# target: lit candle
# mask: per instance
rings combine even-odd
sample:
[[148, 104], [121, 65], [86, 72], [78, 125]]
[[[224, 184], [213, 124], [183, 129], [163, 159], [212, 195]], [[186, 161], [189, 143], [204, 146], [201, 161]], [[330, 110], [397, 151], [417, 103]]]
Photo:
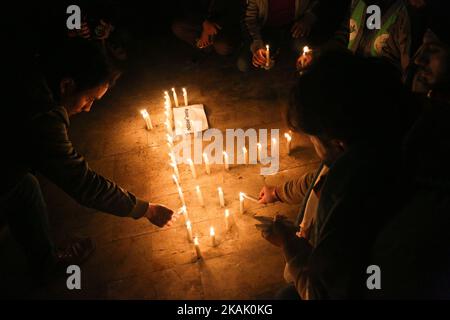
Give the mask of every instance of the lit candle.
[[182, 190], [180, 186], [178, 186], [178, 191], [181, 202], [184, 207], [186, 206], [184, 196]]
[[147, 130], [152, 130], [153, 128], [150, 116], [146, 109], [142, 109], [144, 110], [141, 110], [141, 113], [146, 123]]
[[197, 197], [199, 202], [202, 207], [204, 207], [204, 201], [203, 196], [201, 191], [200, 186], [197, 185], [196, 188]]
[[229, 168], [229, 161], [227, 152], [224, 151], [223, 154], [224, 164], [225, 170], [227, 170], [228, 172]]
[[165, 126], [167, 131], [169, 135], [173, 135], [173, 131], [172, 126], [168, 118], [165, 123]]
[[172, 90], [174, 102], [176, 107], [180, 106], [179, 105], [177, 95], [175, 88], [170, 89]]
[[211, 172], [210, 171], [210, 165], [208, 157], [206, 153], [203, 153], [203, 157], [205, 165], [206, 171], [206, 172], [209, 176]]
[[248, 164], [249, 160], [248, 162], [248, 152], [246, 147], [244, 146], [242, 149], [244, 157], [244, 164]]
[[169, 144], [172, 149], [173, 147], [173, 137], [171, 135], [167, 134], [166, 135], [167, 140], [168, 142], [168, 146]]
[[200, 250], [198, 237], [196, 236], [194, 239], [194, 243], [196, 254], [198, 259], [202, 259], [201, 251]]
[[287, 141], [287, 149], [289, 155], [291, 151], [291, 144], [292, 138], [290, 134], [289, 133], [285, 133], [284, 135]]
[[[310, 55], [312, 50], [307, 46], [304, 46], [303, 49], [303, 54], [302, 54], [305, 58], [309, 53]], [[304, 60], [301, 60], [301, 67], [304, 68]]]
[[176, 163], [177, 162], [173, 162], [168, 164], [170, 164], [170, 165], [173, 169], [175, 174], [178, 179], [180, 178], [178, 167]]
[[169, 91], [164, 91], [165, 104], [166, 103], [170, 108], [171, 106], [171, 101], [170, 96], [168, 92]]
[[228, 209], [226, 209], [225, 212], [225, 225], [226, 231], [229, 231], [230, 229], [231, 224], [230, 223], [230, 214]]
[[193, 241], [192, 230], [192, 226], [190, 220], [188, 220], [186, 221], [186, 225], [188, 241], [191, 242]]
[[179, 209], [178, 214], [184, 217], [184, 221], [187, 222], [189, 219], [186, 206], [184, 205]]
[[244, 193], [241, 192], [239, 196], [240, 202], [240, 214], [243, 214], [245, 212], [244, 201]]
[[269, 67], [270, 65], [270, 49], [269, 45], [266, 45], [266, 67]]
[[170, 159], [172, 163], [176, 163], [176, 159], [174, 154], [173, 151], [172, 151], [168, 153]]
[[187, 159], [188, 164], [189, 164], [192, 175], [192, 176], [195, 180], [197, 177], [196, 170], [193, 162], [192, 159]]
[[172, 178], [178, 189], [179, 187], [180, 189], [180, 186], [177, 178], [175, 174], [174, 175], [173, 173]]
[[224, 195], [223, 191], [221, 187], [218, 187], [219, 200], [220, 206], [221, 208], [225, 207], [225, 202]]
[[184, 99], [184, 102], [185, 106], [188, 106], [188, 101], [187, 92], [186, 88], [182, 88], [183, 95]]
[[257, 158], [258, 162], [261, 162], [261, 157], [262, 147], [261, 143], [257, 143]]
[[214, 247], [216, 246], [215, 233], [214, 227], [211, 226], [210, 229], [210, 234], [212, 246]]

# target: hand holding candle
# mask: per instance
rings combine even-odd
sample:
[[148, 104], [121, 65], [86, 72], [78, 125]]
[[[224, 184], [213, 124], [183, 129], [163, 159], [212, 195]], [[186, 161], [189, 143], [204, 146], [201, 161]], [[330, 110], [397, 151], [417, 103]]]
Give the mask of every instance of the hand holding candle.
[[196, 188], [197, 197], [199, 202], [202, 207], [206, 206], [205, 205], [204, 202], [204, 199], [201, 191], [200, 186], [197, 185]]

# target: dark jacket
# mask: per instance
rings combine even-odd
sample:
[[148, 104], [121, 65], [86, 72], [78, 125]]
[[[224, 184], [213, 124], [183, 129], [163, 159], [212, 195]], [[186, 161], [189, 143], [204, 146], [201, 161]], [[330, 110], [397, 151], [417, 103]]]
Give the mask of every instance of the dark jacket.
[[[365, 146], [359, 146], [350, 149], [330, 167], [321, 191], [316, 219], [313, 227], [312, 238], [308, 241], [303, 238], [297, 238], [301, 243], [296, 257], [289, 262], [289, 270], [297, 286], [301, 285], [307, 277], [308, 295], [310, 299], [343, 299], [363, 297], [366, 290], [366, 270], [369, 265], [369, 252], [375, 240], [376, 235], [392, 215], [397, 205], [394, 190], [389, 190], [389, 182], [394, 180], [395, 155], [389, 158], [385, 155], [391, 151]], [[309, 174], [303, 178], [309, 181], [310, 187], [306, 191], [298, 220], [301, 221], [306, 207], [306, 202], [312, 190], [314, 175]], [[300, 189], [305, 190], [305, 186]]]
[[127, 216], [138, 218], [144, 215], [148, 207], [148, 203], [138, 199], [132, 194], [124, 190], [114, 183], [90, 169], [85, 159], [74, 148], [68, 134], [70, 123], [66, 109], [55, 102], [44, 78], [38, 73], [32, 73], [28, 68], [28, 73], [20, 75], [11, 87], [11, 92], [18, 92], [16, 96], [10, 92], [15, 97], [11, 101], [9, 112], [2, 119], [2, 145], [5, 151], [3, 177], [0, 189], [0, 194], [8, 192], [29, 170], [39, 172], [58, 186], [82, 205], [119, 216]]
[[448, 120], [450, 116], [450, 105], [427, 101], [423, 111], [405, 139], [404, 158], [402, 167], [405, 177], [398, 189], [406, 189], [408, 196], [405, 205], [379, 235], [372, 252], [372, 263], [379, 265], [382, 273], [382, 289], [370, 293], [369, 297], [373, 298], [394, 299], [450, 299], [450, 171], [449, 167], [450, 157], [450, 136], [448, 132]]

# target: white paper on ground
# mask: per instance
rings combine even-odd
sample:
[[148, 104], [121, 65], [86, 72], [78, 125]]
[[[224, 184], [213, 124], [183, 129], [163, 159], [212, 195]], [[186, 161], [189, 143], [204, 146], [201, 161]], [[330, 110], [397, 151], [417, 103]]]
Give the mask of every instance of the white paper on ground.
[[173, 108], [174, 121], [175, 127], [175, 135], [183, 135], [192, 133], [201, 132], [208, 129], [208, 123], [203, 104], [195, 104], [197, 105], [186, 106], [175, 108]]

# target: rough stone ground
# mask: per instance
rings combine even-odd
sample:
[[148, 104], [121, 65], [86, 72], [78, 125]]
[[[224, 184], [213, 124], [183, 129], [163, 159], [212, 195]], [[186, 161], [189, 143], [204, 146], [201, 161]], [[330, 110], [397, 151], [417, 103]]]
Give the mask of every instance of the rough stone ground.
[[[238, 195], [241, 190], [255, 197], [264, 184], [277, 184], [317, 167], [318, 161], [311, 146], [304, 137], [294, 135], [292, 156], [287, 155], [283, 133], [287, 130], [282, 118], [282, 111], [288, 100], [288, 89], [294, 79], [293, 56], [285, 55], [285, 63], [280, 62], [272, 71], [256, 71], [243, 75], [236, 70], [234, 58], [224, 58], [213, 55], [198, 65], [188, 65], [188, 50], [173, 39], [165, 39], [141, 47], [129, 70], [103, 100], [95, 104], [91, 112], [73, 118], [70, 133], [76, 148], [87, 158], [91, 167], [140, 197], [176, 208], [181, 207], [177, 191], [171, 179], [172, 171], [168, 164], [167, 148], [165, 138], [162, 91], [174, 87], [187, 87], [191, 103], [205, 104], [210, 127], [222, 130], [229, 128], [280, 128], [280, 171], [277, 175], [265, 177], [259, 175], [260, 165], [233, 166], [229, 172], [224, 172], [223, 166], [213, 164], [211, 177], [206, 175], [202, 166], [197, 166], [198, 180], [192, 180], [188, 165], [179, 165], [181, 181], [194, 231], [199, 237], [204, 260], [199, 262], [195, 258], [194, 246], [187, 241], [185, 228], [181, 220], [169, 228], [159, 229], [143, 219], [137, 221], [127, 218], [123, 219], [81, 207], [48, 181], [40, 177], [48, 205], [53, 235], [58, 245], [76, 236], [91, 236], [97, 241], [97, 250], [88, 262], [82, 266], [82, 291], [67, 291], [64, 278], [42, 289], [32, 290], [21, 251], [7, 232], [1, 238], [0, 250], [2, 295], [16, 297], [78, 299], [256, 299], [271, 298], [283, 284], [284, 261], [280, 250], [263, 240], [254, 226], [253, 214], [272, 216], [279, 212], [294, 218], [299, 207], [282, 204], [262, 206], [246, 201], [247, 213], [240, 216]], [[230, 233], [224, 231], [224, 210], [218, 206], [217, 186], [223, 186], [227, 205], [235, 221]], [[150, 111], [155, 128], [148, 132], [138, 110], [144, 107]], [[195, 190], [197, 184], [201, 186], [206, 204], [204, 209], [198, 206]], [[215, 249], [210, 246], [209, 228], [212, 224], [215, 228], [219, 244]]]

